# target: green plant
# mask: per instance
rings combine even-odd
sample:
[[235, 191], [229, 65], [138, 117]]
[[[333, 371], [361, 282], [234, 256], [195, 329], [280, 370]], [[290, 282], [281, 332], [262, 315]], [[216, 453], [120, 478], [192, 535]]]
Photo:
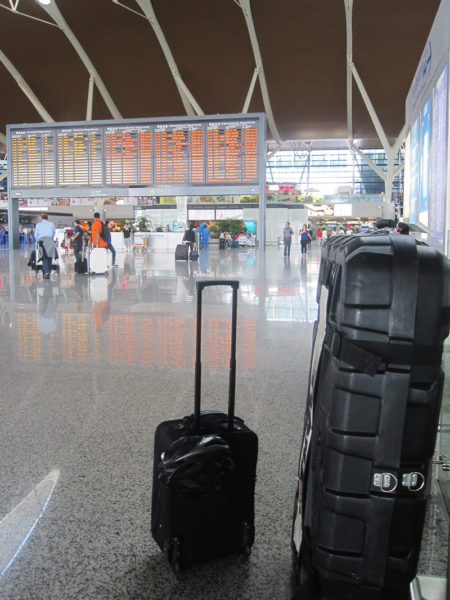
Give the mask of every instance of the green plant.
[[238, 219], [227, 219], [220, 221], [220, 228], [222, 232], [228, 231], [232, 236], [236, 234], [243, 233], [245, 230], [245, 228], [242, 220]]
[[216, 238], [219, 237], [220, 228], [216, 225], [211, 225], [209, 229], [210, 231], [210, 235], [212, 238]]
[[138, 227], [139, 231], [144, 232], [148, 231], [147, 226], [147, 220], [145, 217], [141, 217], [138, 222]]

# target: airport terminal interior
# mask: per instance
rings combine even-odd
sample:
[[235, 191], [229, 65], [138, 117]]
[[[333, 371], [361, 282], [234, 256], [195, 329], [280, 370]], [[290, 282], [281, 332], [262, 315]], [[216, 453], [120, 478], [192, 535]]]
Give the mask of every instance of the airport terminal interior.
[[[317, 314], [316, 291], [321, 249], [314, 243], [304, 259], [296, 242], [289, 258], [283, 258], [283, 246], [272, 246], [262, 253], [253, 248], [201, 249], [199, 262], [174, 261], [173, 252], [118, 253], [118, 266], [107, 277], [74, 274], [73, 256], [62, 256], [60, 279], [43, 281], [27, 266], [29, 249], [0, 250], [0, 315], [2, 382], [0, 513], [5, 516], [0, 526], [0, 598], [5, 600], [84, 599], [106, 600], [145, 599], [287, 600], [293, 591], [290, 539], [314, 320]], [[256, 494], [256, 537], [250, 559], [234, 556], [197, 565], [176, 577], [152, 537], [150, 526], [154, 430], [161, 421], [193, 413], [196, 303], [195, 281], [205, 279], [239, 279], [238, 310], [236, 412], [259, 436]], [[225, 286], [204, 290], [202, 409], [225, 410], [228, 398], [231, 292]], [[445, 578], [448, 523], [435, 487], [429, 507], [418, 573]]]
[[[299, 600], [294, 578], [291, 541], [315, 322], [318, 318], [317, 286], [325, 235], [362, 234], [387, 227], [394, 237], [402, 231], [450, 257], [450, 0], [85, 0], [0, 0], [0, 398], [0, 600], [294, 600]], [[198, 280], [238, 280], [236, 413], [259, 437], [255, 498], [255, 538], [250, 557], [232, 555], [196, 564], [176, 574], [151, 534], [155, 428], [162, 422], [193, 414]], [[448, 600], [450, 485], [450, 340], [444, 343], [442, 370], [447, 374], [434, 456], [422, 495], [429, 497], [416, 578], [411, 582], [410, 600]], [[227, 410], [230, 367], [232, 289], [224, 285], [207, 287], [203, 293], [202, 410]], [[93, 246], [88, 227], [96, 212], [112, 225], [117, 262], [94, 274], [82, 272], [71, 241], [75, 218], [83, 222], [86, 246]], [[46, 280], [29, 258], [37, 243], [33, 233], [41, 212], [56, 226], [57, 268]], [[201, 238], [198, 260], [175, 260], [175, 249], [191, 223]], [[386, 498], [380, 478], [393, 474], [376, 472], [358, 499]], [[294, 227], [291, 256], [283, 256], [283, 237], [286, 220]], [[302, 255], [299, 231], [305, 223], [314, 235]], [[410, 494], [415, 473], [403, 473], [401, 493]], [[403, 347], [392, 371], [404, 376]], [[354, 549], [334, 553], [338, 561], [359, 555]], [[127, 222], [134, 230], [129, 248], [123, 234]], [[441, 363], [441, 346], [424, 359]], [[415, 338], [403, 333], [394, 340], [413, 345]], [[226, 229], [236, 238], [228, 244], [218, 236]], [[392, 561], [409, 560], [396, 547]], [[352, 600], [366, 600], [352, 584]], [[389, 325], [402, 319], [392, 309]]]

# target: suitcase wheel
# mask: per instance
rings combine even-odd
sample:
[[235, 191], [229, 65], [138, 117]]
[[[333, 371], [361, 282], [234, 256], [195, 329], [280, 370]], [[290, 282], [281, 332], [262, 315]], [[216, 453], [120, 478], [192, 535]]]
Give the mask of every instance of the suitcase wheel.
[[243, 522], [241, 526], [241, 532], [239, 544], [239, 553], [248, 558], [251, 554], [250, 531], [249, 525], [247, 522]]
[[173, 570], [177, 576], [180, 572], [180, 556], [181, 546], [180, 542], [178, 538], [172, 538], [169, 544], [168, 553], [168, 557], [169, 563]]

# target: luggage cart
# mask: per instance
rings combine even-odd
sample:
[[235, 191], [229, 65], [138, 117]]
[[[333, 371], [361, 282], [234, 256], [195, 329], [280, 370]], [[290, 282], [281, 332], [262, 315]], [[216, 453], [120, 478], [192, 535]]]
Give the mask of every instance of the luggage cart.
[[139, 253], [144, 254], [147, 250], [147, 238], [145, 237], [143, 232], [134, 232], [134, 241], [133, 252], [135, 253]]
[[[31, 269], [35, 271], [36, 278], [41, 279], [43, 278], [43, 271], [42, 260], [39, 256], [40, 252], [39, 242], [35, 242], [35, 246], [29, 257], [28, 265]], [[53, 260], [51, 269], [50, 278], [55, 281], [59, 276], [60, 272], [60, 267], [58, 262], [54, 262], [58, 260], [58, 253], [55, 245], [55, 251], [56, 255]]]

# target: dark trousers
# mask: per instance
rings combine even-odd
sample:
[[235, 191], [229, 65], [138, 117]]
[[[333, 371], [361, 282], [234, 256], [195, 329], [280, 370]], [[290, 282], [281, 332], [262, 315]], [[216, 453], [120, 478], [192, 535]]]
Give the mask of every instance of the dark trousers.
[[284, 239], [284, 256], [290, 256], [291, 242], [291, 237]]
[[112, 264], [115, 264], [116, 252], [114, 248], [111, 243], [112, 242], [108, 242], [107, 245], [107, 249], [111, 251], [112, 255]]
[[80, 247], [74, 247], [74, 252], [75, 258], [77, 261], [81, 261], [82, 259], [82, 246], [78, 246]]
[[306, 254], [307, 250], [308, 241], [307, 240], [305, 241], [302, 240], [301, 243], [301, 252], [302, 254]]
[[52, 267], [52, 258], [50, 257], [45, 257], [47, 258], [42, 258], [42, 264], [43, 274], [46, 275], [50, 274]]

